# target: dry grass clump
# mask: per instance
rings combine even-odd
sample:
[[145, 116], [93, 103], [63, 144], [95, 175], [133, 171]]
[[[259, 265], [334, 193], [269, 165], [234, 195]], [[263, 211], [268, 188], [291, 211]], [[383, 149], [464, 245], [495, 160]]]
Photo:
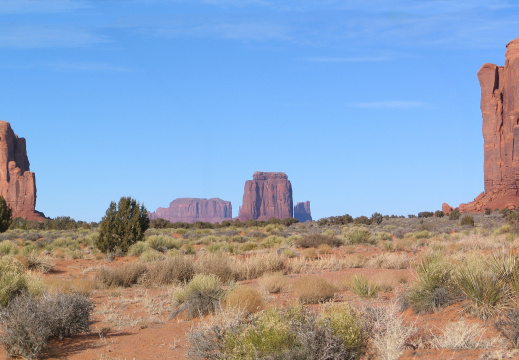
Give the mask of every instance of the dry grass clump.
[[408, 255], [403, 253], [381, 253], [375, 257], [368, 260], [365, 265], [366, 268], [395, 269], [407, 269], [410, 265], [410, 261]]
[[214, 275], [218, 277], [224, 283], [238, 279], [238, 266], [233, 258], [224, 255], [206, 254], [198, 258], [195, 263], [195, 271], [197, 274], [210, 275]]
[[153, 284], [160, 285], [167, 285], [173, 283], [184, 283], [189, 281], [195, 275], [195, 270], [192, 259], [184, 256], [177, 256], [155, 263], [148, 269], [148, 281]]
[[332, 235], [324, 234], [309, 234], [295, 240], [294, 244], [298, 247], [308, 248], [311, 247], [316, 248], [321, 245], [325, 244], [331, 247], [337, 247], [342, 245], [342, 240], [336, 236]]
[[138, 283], [146, 273], [147, 271], [146, 265], [138, 262], [116, 267], [111, 268], [105, 267], [101, 268], [96, 275], [96, 280], [100, 281], [104, 285], [108, 287], [129, 287], [133, 285]]
[[95, 288], [95, 284], [92, 280], [88, 279], [67, 279], [55, 278], [49, 277], [44, 280], [45, 286], [48, 293], [58, 293], [69, 294], [78, 293], [87, 296], [91, 295]]
[[322, 244], [318, 246], [317, 249], [318, 254], [322, 255], [325, 254], [330, 254], [332, 251], [332, 247], [330, 245], [326, 244]]
[[392, 302], [389, 307], [381, 308], [367, 308], [365, 313], [368, 317], [368, 326], [373, 347], [377, 354], [376, 359], [385, 360], [398, 360], [403, 352], [404, 346], [408, 338], [416, 332], [415, 327], [404, 323], [403, 318], [398, 314], [397, 305]]
[[294, 281], [293, 286], [294, 296], [303, 304], [314, 304], [330, 300], [334, 297], [337, 291], [337, 287], [333, 283], [321, 277], [313, 276], [303, 276]]
[[246, 280], [253, 279], [257, 278], [266, 273], [276, 272], [285, 270], [285, 262], [284, 258], [276, 254], [272, 253], [266, 253], [251, 256], [246, 258], [243, 262], [237, 264], [236, 267], [239, 274], [239, 278]]
[[50, 272], [55, 266], [53, 262], [50, 257], [41, 254], [36, 252], [29, 252], [26, 257], [28, 264], [27, 268], [30, 270], [35, 270], [44, 273]]
[[240, 286], [235, 288], [225, 295], [222, 301], [224, 307], [231, 309], [239, 309], [247, 313], [255, 313], [265, 308], [265, 302], [263, 298], [258, 290], [254, 288], [245, 286]]
[[18, 253], [18, 247], [13, 241], [9, 240], [5, 240], [1, 242], [0, 243], [0, 256], [10, 255], [14, 255]]
[[448, 323], [440, 336], [434, 338], [433, 345], [437, 348], [460, 349], [467, 349], [488, 348], [490, 344], [489, 341], [484, 339], [484, 328], [482, 325], [474, 323], [471, 324], [462, 319], [456, 322]]
[[286, 287], [287, 283], [287, 278], [280, 271], [275, 273], [268, 273], [261, 276], [258, 280], [259, 285], [269, 293], [279, 293]]
[[304, 258], [308, 260], [314, 260], [318, 258], [318, 254], [315, 248], [307, 248], [303, 250], [302, 253], [303, 258]]

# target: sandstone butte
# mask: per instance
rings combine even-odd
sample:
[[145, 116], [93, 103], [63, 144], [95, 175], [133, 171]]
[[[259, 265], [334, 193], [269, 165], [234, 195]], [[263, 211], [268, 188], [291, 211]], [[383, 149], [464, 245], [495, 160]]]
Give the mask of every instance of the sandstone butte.
[[484, 192], [477, 196], [474, 201], [459, 206], [460, 212], [481, 212], [488, 208], [492, 210], [506, 208], [514, 209], [519, 206], [519, 39], [515, 39], [508, 44], [505, 56], [505, 65], [503, 66], [487, 63], [483, 65], [477, 74], [481, 88], [481, 109], [483, 121], [482, 129], [484, 140]]
[[310, 206], [310, 201], [305, 201], [307, 202], [298, 202], [294, 207], [294, 218], [298, 220], [299, 222], [303, 222], [312, 221]]
[[232, 207], [231, 202], [222, 200], [218, 198], [205, 199], [197, 198], [179, 198], [174, 200], [173, 200], [168, 208], [159, 208], [154, 212], [149, 212], [149, 218], [154, 219], [161, 218], [173, 222], [184, 222], [191, 223], [199, 221], [215, 223], [224, 221], [225, 220], [232, 220]]
[[29, 220], [43, 221], [45, 218], [42, 213], [35, 211], [36, 197], [36, 188], [35, 173], [30, 171], [30, 165], [27, 154], [26, 147], [26, 142], [24, 138], [19, 138], [13, 131], [9, 123], [5, 121], [0, 121], [0, 195], [4, 197], [7, 203], [12, 209], [12, 218], [20, 217]]
[[265, 221], [271, 218], [285, 219], [293, 217], [293, 209], [292, 186], [286, 174], [281, 172], [255, 172], [253, 175], [253, 180], [246, 180], [242, 205], [239, 211], [239, 220], [243, 222], [250, 220], [256, 220]]

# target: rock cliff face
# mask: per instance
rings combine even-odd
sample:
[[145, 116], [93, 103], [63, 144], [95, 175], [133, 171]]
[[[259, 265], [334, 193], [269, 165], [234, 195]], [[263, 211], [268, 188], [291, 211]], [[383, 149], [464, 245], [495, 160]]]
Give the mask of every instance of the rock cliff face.
[[295, 205], [294, 210], [294, 218], [298, 220], [300, 222], [312, 221], [310, 206], [310, 201], [305, 201], [307, 202], [299, 202]]
[[516, 208], [519, 204], [519, 39], [515, 39], [507, 45], [504, 67], [486, 63], [477, 73], [481, 88], [481, 108], [483, 120], [484, 154], [484, 191], [472, 202], [468, 204], [461, 204], [459, 208], [463, 212], [480, 212], [487, 208]]
[[255, 220], [265, 221], [271, 218], [277, 218], [281, 219], [293, 217], [293, 206], [292, 189], [290, 181], [285, 173], [277, 172], [255, 172], [253, 175], [253, 180], [247, 180], [245, 184], [243, 202], [239, 212], [239, 217], [240, 221]]
[[149, 218], [152, 219], [162, 218], [174, 222], [186, 222], [190, 223], [199, 221], [215, 223], [225, 220], [232, 220], [232, 206], [230, 202], [222, 200], [218, 198], [207, 199], [189, 198], [180, 198], [172, 201], [168, 208], [158, 208], [156, 212], [149, 212]]
[[0, 193], [12, 209], [12, 214], [13, 218], [20, 217], [29, 220], [35, 220], [40, 221], [44, 220], [42, 214], [35, 211], [36, 195], [36, 189], [35, 174], [29, 170], [30, 166], [26, 150], [26, 142], [24, 138], [19, 138], [13, 131], [9, 123], [4, 121], [0, 121]]

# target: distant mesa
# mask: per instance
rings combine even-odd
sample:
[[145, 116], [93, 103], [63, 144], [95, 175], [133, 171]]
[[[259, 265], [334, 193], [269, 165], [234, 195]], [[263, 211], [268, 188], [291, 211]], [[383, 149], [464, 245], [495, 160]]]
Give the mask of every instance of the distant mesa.
[[35, 210], [36, 198], [36, 188], [35, 173], [30, 171], [30, 165], [27, 154], [26, 147], [26, 142], [24, 138], [19, 138], [13, 131], [9, 123], [5, 121], [0, 121], [0, 193], [12, 209], [12, 217], [15, 218], [19, 217], [28, 220], [43, 221], [45, 218], [43, 214]]
[[293, 217], [293, 209], [292, 186], [286, 174], [281, 172], [255, 172], [253, 175], [253, 180], [247, 180], [245, 185], [242, 205], [239, 212], [239, 220], [243, 222], [250, 220], [255, 220], [266, 221], [272, 218], [284, 219]]
[[149, 212], [149, 218], [154, 219], [161, 218], [173, 222], [184, 222], [191, 223], [200, 221], [214, 223], [226, 220], [232, 220], [232, 207], [231, 202], [222, 200], [218, 198], [205, 199], [199, 198], [180, 198], [173, 200], [168, 208], [159, 208], [154, 212]]
[[482, 130], [484, 139], [484, 191], [473, 202], [459, 205], [460, 212], [483, 212], [485, 208], [496, 209], [508, 208], [513, 209], [519, 205], [519, 39], [515, 39], [508, 44], [505, 56], [505, 67], [487, 63], [483, 65], [477, 74], [481, 88], [481, 109], [483, 120]]
[[307, 202], [298, 202], [294, 207], [294, 218], [298, 220], [299, 222], [303, 222], [312, 221], [312, 219], [310, 207], [310, 201], [305, 201]]

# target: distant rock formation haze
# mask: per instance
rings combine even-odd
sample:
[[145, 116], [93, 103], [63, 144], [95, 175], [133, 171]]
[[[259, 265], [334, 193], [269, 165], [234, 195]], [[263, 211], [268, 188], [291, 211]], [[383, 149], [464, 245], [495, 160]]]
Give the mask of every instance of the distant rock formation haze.
[[43, 221], [45, 218], [42, 213], [35, 211], [36, 197], [36, 186], [35, 173], [30, 171], [30, 165], [27, 154], [26, 147], [26, 140], [16, 135], [12, 129], [9, 122], [4, 121], [0, 121], [0, 193], [5, 199], [7, 203], [12, 209], [12, 218], [18, 217], [30, 220]]
[[281, 172], [255, 172], [253, 175], [253, 180], [247, 180], [245, 184], [242, 207], [240, 207], [239, 216], [240, 221], [256, 220], [265, 221], [274, 218], [283, 219], [293, 217], [293, 209], [292, 186], [286, 174]]
[[232, 207], [231, 202], [222, 200], [218, 198], [205, 199], [201, 198], [179, 198], [174, 200], [173, 200], [168, 208], [159, 208], [154, 212], [149, 212], [149, 218], [154, 219], [161, 218], [173, 222], [184, 222], [191, 223], [199, 221], [212, 223], [221, 222], [225, 220], [232, 220]]
[[488, 63], [483, 65], [477, 74], [481, 88], [481, 109], [483, 120], [482, 130], [484, 139], [484, 191], [473, 202], [466, 204], [461, 204], [459, 208], [461, 212], [480, 212], [488, 208], [492, 209], [515, 208], [519, 206], [519, 39], [515, 39], [508, 44], [505, 56], [505, 66], [499, 66]]
[[294, 207], [294, 218], [298, 220], [299, 222], [303, 222], [312, 221], [312, 219], [310, 207], [310, 201], [306, 201], [304, 202], [298, 202]]

